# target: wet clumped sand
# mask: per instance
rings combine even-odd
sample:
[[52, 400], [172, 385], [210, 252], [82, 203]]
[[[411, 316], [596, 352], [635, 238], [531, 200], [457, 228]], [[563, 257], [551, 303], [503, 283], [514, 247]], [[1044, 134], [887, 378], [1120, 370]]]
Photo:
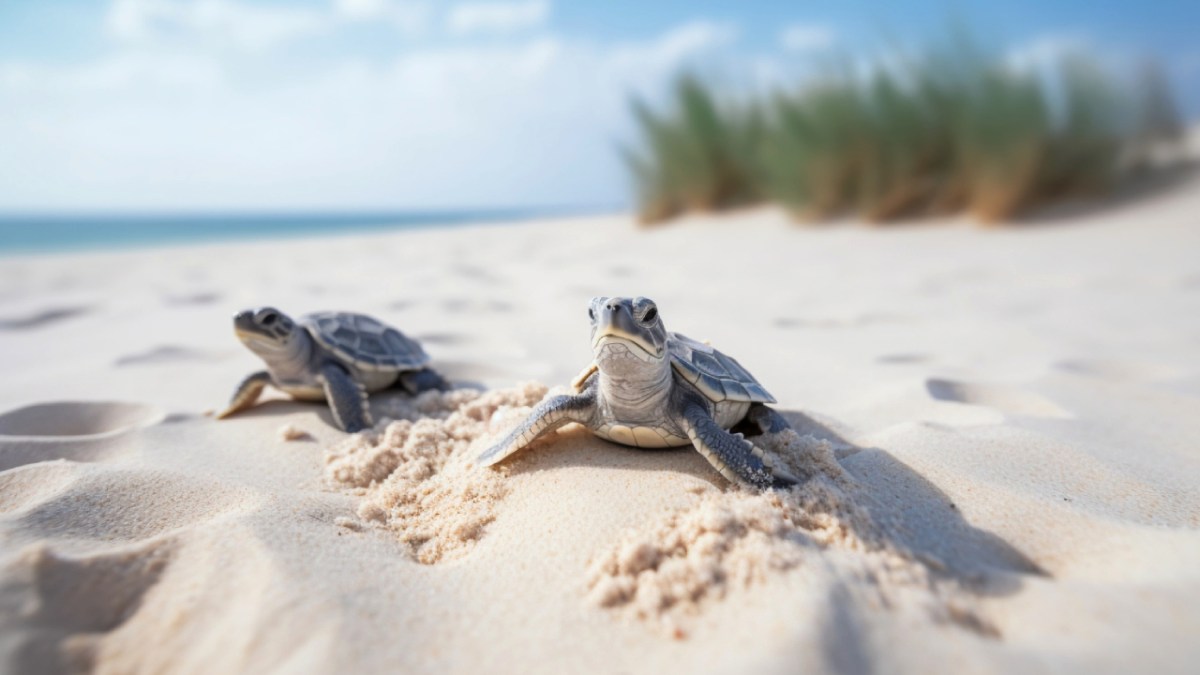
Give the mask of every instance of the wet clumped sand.
[[699, 486], [693, 503], [677, 511], [659, 515], [647, 526], [630, 530], [594, 560], [587, 572], [587, 599], [593, 605], [614, 610], [630, 618], [657, 622], [677, 638], [685, 637], [682, 620], [732, 592], [768, 582], [770, 576], [790, 572], [819, 576], [837, 568], [838, 580], [874, 608], [917, 608], [926, 620], [954, 623], [985, 635], [995, 635], [995, 630], [974, 611], [972, 595], [952, 580], [939, 577], [937, 560], [917, 558], [889, 535], [888, 526], [872, 517], [869, 497], [837, 461], [832, 443], [787, 430], [754, 438], [755, 443], [782, 458], [804, 483], [788, 490], [759, 491], [734, 487]]
[[480, 469], [472, 462], [490, 439], [516, 425], [548, 391], [545, 385], [530, 383], [507, 389], [484, 392], [472, 389], [424, 393], [414, 399], [394, 400], [387, 420], [381, 420], [374, 431], [353, 435], [326, 452], [326, 480], [361, 497], [357, 511], [360, 523], [342, 522], [342, 526], [359, 530], [363, 524], [390, 528], [409, 546], [420, 563], [433, 564], [461, 557], [483, 534], [485, 527], [494, 520], [498, 504], [505, 494], [505, 470]]

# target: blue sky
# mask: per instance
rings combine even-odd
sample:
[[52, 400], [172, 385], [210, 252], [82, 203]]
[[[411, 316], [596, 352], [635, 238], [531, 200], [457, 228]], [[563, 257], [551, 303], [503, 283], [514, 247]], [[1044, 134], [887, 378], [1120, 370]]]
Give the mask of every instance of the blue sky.
[[971, 3], [927, 0], [770, 2], [529, 0], [436, 2], [421, 0], [131, 0], [47, 2], [0, 0], [0, 210], [369, 210], [551, 206], [601, 207], [625, 204], [629, 192], [613, 146], [630, 133], [626, 102], [631, 91], [652, 95], [681, 67], [707, 68], [736, 83], [760, 87], [798, 77], [815, 56], [832, 50], [868, 59], [892, 45], [937, 39], [956, 18], [971, 27], [980, 38], [1016, 57], [1040, 58], [1082, 47], [1115, 59], [1152, 55], [1166, 65], [1190, 118], [1200, 114], [1200, 2], [1176, 0]]

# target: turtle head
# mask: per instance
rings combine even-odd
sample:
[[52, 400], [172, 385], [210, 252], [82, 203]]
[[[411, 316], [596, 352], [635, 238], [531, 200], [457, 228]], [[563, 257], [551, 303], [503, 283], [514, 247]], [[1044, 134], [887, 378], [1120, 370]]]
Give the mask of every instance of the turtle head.
[[263, 307], [255, 309], [247, 309], [234, 315], [234, 331], [238, 338], [250, 349], [264, 358], [280, 355], [289, 352], [296, 332], [296, 324], [292, 319], [278, 309], [271, 307]]
[[602, 371], [608, 372], [616, 370], [623, 371], [633, 368], [650, 371], [661, 369], [667, 362], [667, 334], [656, 305], [652, 300], [643, 297], [631, 298], [594, 297], [589, 306], [592, 348], [596, 362]]

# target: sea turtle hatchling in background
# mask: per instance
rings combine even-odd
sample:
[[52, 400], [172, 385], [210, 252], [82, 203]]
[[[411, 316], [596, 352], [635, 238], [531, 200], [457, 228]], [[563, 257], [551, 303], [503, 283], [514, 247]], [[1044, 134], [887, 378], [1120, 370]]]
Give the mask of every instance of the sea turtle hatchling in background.
[[667, 332], [654, 302], [646, 298], [598, 298], [592, 299], [589, 309], [594, 362], [577, 381], [578, 394], [553, 396], [541, 402], [521, 424], [477, 459], [483, 467], [495, 464], [552, 430], [571, 422], [582, 424], [600, 437], [629, 446], [653, 448], [693, 445], [723, 476], [733, 482], [758, 487], [785, 487], [799, 482], [778, 459], [739, 435], [727, 430], [746, 419], [768, 433], [787, 429], [787, 421], [765, 405], [776, 400], [735, 360], [709, 346], [677, 333]]
[[252, 351], [266, 362], [267, 370], [252, 373], [240, 383], [228, 407], [216, 416], [223, 418], [253, 405], [267, 384], [271, 384], [298, 399], [328, 401], [336, 422], [343, 430], [353, 433], [373, 426], [366, 395], [398, 384], [411, 394], [430, 389], [447, 389], [447, 383], [428, 366], [429, 358], [418, 342], [370, 316], [346, 312], [320, 312], [304, 315], [295, 321], [274, 307], [240, 311], [234, 318], [235, 335]]

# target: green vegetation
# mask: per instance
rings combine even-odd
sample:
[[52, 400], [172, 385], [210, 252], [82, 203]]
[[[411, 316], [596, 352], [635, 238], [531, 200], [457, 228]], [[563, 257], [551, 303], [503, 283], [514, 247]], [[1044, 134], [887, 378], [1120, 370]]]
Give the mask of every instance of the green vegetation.
[[677, 108], [670, 117], [660, 117], [639, 100], [634, 103], [634, 113], [644, 134], [647, 153], [625, 150], [625, 158], [638, 182], [643, 219], [649, 222], [664, 220], [686, 211], [708, 211], [756, 201], [761, 196], [756, 189], [759, 179], [755, 177], [756, 151], [761, 142], [761, 116], [755, 110], [721, 107], [712, 92], [696, 78], [685, 75], [677, 82], [674, 93]]
[[667, 110], [657, 112], [638, 99], [632, 106], [641, 133], [640, 146], [622, 150], [637, 187], [642, 221], [653, 224], [687, 212], [706, 212], [766, 201], [777, 202], [802, 219], [817, 219], [850, 212], [872, 222], [965, 210], [985, 221], [1007, 220], [1059, 198], [1103, 193], [1144, 165], [1153, 145], [1177, 142], [1183, 130], [1160, 70], [1148, 65], [1132, 87], [1085, 55], [1066, 57], [1047, 67], [1020, 69], [964, 44], [857, 76], [848, 68], [831, 68], [804, 86], [747, 101], [722, 98], [696, 75], [683, 75], [675, 84]]

